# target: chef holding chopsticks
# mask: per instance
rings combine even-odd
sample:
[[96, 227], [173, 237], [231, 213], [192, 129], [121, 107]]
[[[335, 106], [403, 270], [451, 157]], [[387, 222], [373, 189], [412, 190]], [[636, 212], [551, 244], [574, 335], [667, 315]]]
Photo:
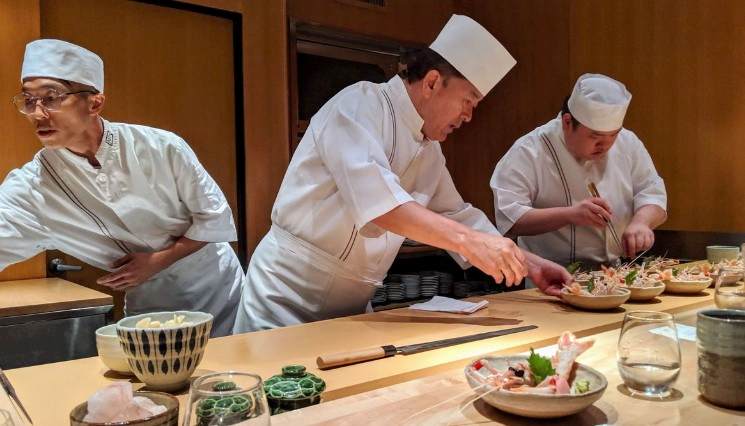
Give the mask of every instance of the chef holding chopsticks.
[[454, 15], [431, 45], [410, 62], [405, 74], [380, 85], [362, 81], [346, 88], [327, 102], [313, 118], [289, 166], [272, 211], [272, 227], [252, 255], [235, 331], [240, 332], [278, 327], [362, 313], [370, 309], [370, 300], [392, 264], [405, 237], [450, 251], [463, 268], [472, 264], [507, 285], [518, 283], [528, 274], [546, 293], [558, 295], [562, 283], [571, 278], [561, 266], [520, 250], [510, 239], [503, 238], [486, 216], [461, 198], [445, 165], [440, 143], [455, 129], [470, 121], [475, 107], [516, 62], [487, 30], [467, 16]]
[[497, 164], [490, 182], [493, 191], [497, 229], [501, 232], [518, 238], [518, 246], [565, 266], [580, 260], [587, 267], [614, 262], [622, 256], [633, 257], [654, 244], [654, 229], [666, 220], [666, 192], [663, 180], [658, 174], [647, 150], [636, 135], [622, 126], [631, 95], [622, 83], [601, 74], [585, 74], [578, 79], [571, 94], [565, 101], [559, 116], [520, 138]]

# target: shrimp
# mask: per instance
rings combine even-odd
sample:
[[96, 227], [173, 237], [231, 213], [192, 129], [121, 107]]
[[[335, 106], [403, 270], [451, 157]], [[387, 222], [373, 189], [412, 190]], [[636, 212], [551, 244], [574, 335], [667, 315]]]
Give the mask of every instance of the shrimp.
[[562, 333], [559, 339], [557, 353], [553, 356], [551, 360], [557, 375], [567, 381], [569, 380], [569, 376], [573, 367], [576, 358], [585, 351], [593, 346], [595, 341], [592, 337], [580, 342], [572, 333], [567, 331]]

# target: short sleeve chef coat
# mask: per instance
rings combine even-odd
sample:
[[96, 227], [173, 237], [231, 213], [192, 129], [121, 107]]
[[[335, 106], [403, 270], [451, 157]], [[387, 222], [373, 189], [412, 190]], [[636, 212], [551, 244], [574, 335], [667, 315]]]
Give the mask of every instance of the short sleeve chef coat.
[[[496, 223], [500, 232], [505, 233], [530, 209], [570, 206], [591, 196], [587, 187], [588, 182], [595, 182], [602, 197], [610, 203], [612, 211], [612, 223], [619, 235], [623, 233], [636, 210], [645, 205], [656, 205], [666, 210], [667, 197], [663, 179], [658, 175], [648, 151], [634, 133], [626, 129], [621, 130], [615, 143], [603, 159], [587, 161], [582, 164], [572, 156], [565, 145], [560, 116], [517, 140], [497, 165], [490, 182], [494, 196]], [[613, 262], [621, 256], [622, 252], [610, 235], [607, 228], [568, 225], [555, 231], [533, 236], [518, 237], [518, 246], [565, 266], [578, 260], [588, 264]]]
[[227, 243], [237, 237], [230, 209], [222, 192], [183, 139], [172, 133], [149, 127], [103, 121], [105, 131], [96, 157], [102, 167], [93, 168], [85, 158], [77, 156], [65, 149], [42, 148], [31, 162], [10, 173], [0, 187], [0, 270], [11, 264], [27, 259], [44, 250], [57, 249], [105, 271], [109, 263], [131, 252], [150, 252], [165, 248], [182, 236], [199, 241], [214, 243], [178, 261], [126, 295], [126, 311], [128, 315], [161, 310], [202, 310], [214, 314], [213, 335], [230, 334], [243, 280], [243, 272], [233, 251]]
[[[282, 235], [276, 242], [271, 232], [257, 248], [249, 266], [247, 288], [242, 297], [244, 308], [238, 313], [236, 332], [280, 326], [362, 312], [373, 293], [364, 291], [357, 302], [350, 299], [339, 303], [362, 307], [348, 310], [332, 307], [328, 297], [313, 305], [313, 294], [333, 294], [337, 289], [355, 285], [351, 278], [332, 283], [337, 270], [353, 274], [362, 282], [381, 283], [398, 252], [404, 237], [377, 227], [372, 220], [409, 201], [415, 201], [433, 211], [478, 230], [496, 234], [496, 228], [481, 211], [464, 202], [454, 186], [438, 142], [426, 139], [421, 131], [424, 122], [412, 103], [401, 78], [397, 76], [385, 83], [360, 82], [344, 89], [327, 102], [314, 116], [289, 165], [272, 211], [272, 222]], [[316, 272], [321, 258], [335, 265]], [[297, 248], [287, 249], [287, 243], [293, 239], [297, 240]], [[323, 288], [311, 289], [310, 284], [329, 283]], [[467, 263], [459, 256], [454, 256], [463, 266]], [[291, 263], [284, 260], [289, 256], [296, 256]], [[283, 317], [278, 312], [283, 309], [289, 312]]]

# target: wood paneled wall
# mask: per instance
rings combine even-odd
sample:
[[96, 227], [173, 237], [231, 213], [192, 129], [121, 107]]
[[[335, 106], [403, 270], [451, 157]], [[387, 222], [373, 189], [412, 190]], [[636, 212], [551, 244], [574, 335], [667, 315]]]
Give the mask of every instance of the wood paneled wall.
[[454, 12], [467, 15], [478, 21], [498, 39], [517, 61], [516, 65], [492, 90], [478, 106], [473, 115], [472, 121], [454, 132], [442, 145], [454, 181], [464, 199], [485, 212], [490, 219], [494, 220], [493, 196], [489, 185], [489, 181], [496, 164], [517, 138], [555, 117], [559, 113], [563, 99], [571, 90], [568, 58], [569, 44], [568, 35], [569, 0], [522, 0], [518, 2], [507, 0], [456, 0]]
[[[11, 98], [20, 91], [21, 85], [20, 79], [21, 63], [25, 48], [25, 44], [38, 38], [40, 33], [39, 0], [4, 0], [0, 9], [0, 55], [3, 59], [3, 64], [0, 68], [0, 102], [3, 106], [0, 110], [0, 123], [2, 123], [2, 132], [0, 142], [2, 146], [2, 156], [0, 156], [0, 180], [4, 178], [10, 171], [30, 161], [41, 146], [33, 131], [31, 125], [11, 104]], [[16, 279], [39, 278], [45, 276], [45, 258], [43, 253], [27, 261], [11, 266], [0, 273], [0, 281]]]
[[668, 192], [668, 220], [661, 228], [684, 230], [738, 232], [745, 230], [745, 182], [741, 168], [745, 161], [745, 20], [745, 2], [732, 0], [572, 0], [570, 12], [570, 64], [573, 79], [587, 71], [606, 73], [625, 83], [633, 96], [625, 124], [643, 140], [666, 184]]

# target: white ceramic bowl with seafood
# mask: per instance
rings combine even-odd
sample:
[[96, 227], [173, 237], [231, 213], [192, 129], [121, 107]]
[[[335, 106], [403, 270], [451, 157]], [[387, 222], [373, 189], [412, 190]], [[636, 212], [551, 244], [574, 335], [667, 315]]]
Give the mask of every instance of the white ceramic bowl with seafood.
[[661, 294], [665, 289], [665, 285], [661, 280], [651, 285], [643, 287], [639, 287], [633, 286], [626, 287], [630, 292], [629, 301], [647, 301], [653, 299], [657, 296]]
[[630, 291], [625, 288], [617, 287], [608, 295], [593, 295], [589, 296], [583, 295], [574, 295], [569, 289], [565, 288], [562, 289], [561, 293], [563, 300], [575, 307], [588, 310], [607, 310], [617, 308], [628, 300], [630, 296]]
[[[186, 311], [158, 312], [138, 315], [124, 318], [117, 323], [117, 332], [128, 363], [133, 373], [151, 390], [170, 392], [186, 387], [189, 379], [202, 359], [203, 353], [209, 339], [213, 318], [210, 313]], [[183, 323], [158, 327], [143, 327], [140, 322], [147, 319], [165, 324], [172, 319], [183, 316]]]
[[469, 384], [477, 394], [482, 395], [482, 399], [489, 404], [502, 411], [512, 414], [533, 418], [551, 418], [562, 417], [578, 413], [584, 410], [600, 399], [607, 387], [607, 381], [603, 374], [583, 364], [576, 363], [576, 367], [569, 383], [573, 390], [575, 381], [583, 379], [589, 381], [589, 390], [581, 394], [566, 394], [562, 395], [550, 394], [534, 394], [500, 389], [496, 389], [491, 385], [482, 383], [472, 372], [472, 366], [485, 358], [493, 368], [502, 371], [518, 363], [527, 363], [526, 356], [522, 355], [514, 355], [512, 356], [501, 356], [483, 357], [472, 361], [465, 367], [465, 375]]
[[179, 412], [179, 400], [175, 397], [166, 393], [156, 392], [138, 391], [133, 393], [134, 396], [141, 396], [149, 398], [154, 404], [165, 406], [166, 410], [165, 412], [138, 420], [134, 420], [118, 422], [87, 422], [83, 420], [88, 413], [88, 401], [84, 402], [75, 407], [70, 414], [70, 426], [113, 426], [133, 425], [142, 426], [169, 426], [178, 424]]
[[710, 278], [695, 280], [678, 280], [674, 279], [670, 280], [665, 280], [665, 293], [682, 294], [693, 294], [698, 293], [709, 287], [713, 280]]
[[130, 368], [123, 350], [121, 346], [119, 338], [116, 331], [116, 324], [109, 324], [96, 330], [95, 335], [96, 346], [99, 357], [106, 367], [115, 372], [124, 375], [131, 375], [133, 374]]

